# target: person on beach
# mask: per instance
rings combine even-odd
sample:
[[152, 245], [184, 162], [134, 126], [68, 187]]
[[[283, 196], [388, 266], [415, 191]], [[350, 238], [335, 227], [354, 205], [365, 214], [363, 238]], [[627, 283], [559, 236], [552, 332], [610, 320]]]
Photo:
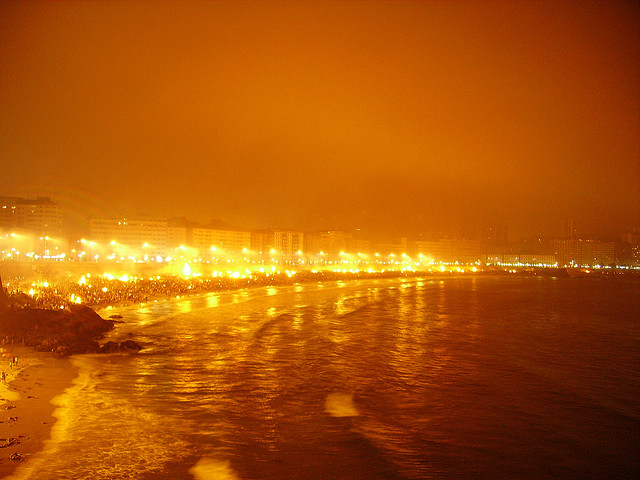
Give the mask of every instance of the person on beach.
[[4, 371], [2, 371], [1, 378], [3, 384], [7, 383], [5, 382], [6, 378], [6, 375]]

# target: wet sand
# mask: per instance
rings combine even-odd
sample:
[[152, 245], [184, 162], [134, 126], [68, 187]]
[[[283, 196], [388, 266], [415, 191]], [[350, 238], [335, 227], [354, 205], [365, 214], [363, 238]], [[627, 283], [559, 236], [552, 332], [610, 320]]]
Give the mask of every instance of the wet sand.
[[[54, 357], [49, 353], [37, 352], [29, 348], [10, 345], [5, 345], [0, 356], [0, 372], [4, 371], [6, 375], [6, 383], [0, 382], [0, 479], [13, 473], [22, 464], [43, 448], [44, 443], [50, 436], [50, 431], [55, 419], [52, 415], [56, 407], [50, 402], [53, 398], [63, 393], [77, 375], [77, 370], [68, 358], [59, 359]], [[18, 356], [18, 366], [9, 367], [9, 361], [14, 356]], [[11, 459], [12, 455], [19, 459]]]

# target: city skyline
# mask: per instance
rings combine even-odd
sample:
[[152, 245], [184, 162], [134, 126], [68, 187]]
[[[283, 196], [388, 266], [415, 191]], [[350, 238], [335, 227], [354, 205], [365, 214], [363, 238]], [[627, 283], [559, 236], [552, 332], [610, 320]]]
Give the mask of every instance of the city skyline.
[[49, 196], [77, 212], [76, 224], [86, 217], [145, 214], [162, 217], [184, 216], [203, 224], [215, 218], [243, 228], [289, 228], [304, 231], [361, 228], [378, 236], [412, 235], [425, 231], [456, 231], [472, 225], [507, 224], [512, 235], [558, 235], [562, 219], [575, 219], [584, 234], [628, 233], [640, 223], [640, 45], [638, 5], [625, 2], [161, 2], [3, 2], [0, 12], [5, 26], [0, 34], [1, 67], [0, 92], [5, 108], [0, 116], [4, 194], [22, 197]]
[[[412, 238], [447, 236], [459, 238], [481, 239], [495, 243], [523, 241], [536, 238], [581, 239], [602, 239], [619, 241], [621, 237], [640, 232], [640, 224], [627, 230], [611, 231], [595, 234], [584, 229], [584, 225], [574, 219], [564, 219], [552, 228], [547, 236], [538, 232], [515, 236], [509, 225], [503, 222], [492, 223], [475, 221], [457, 228], [424, 230], [412, 233], [401, 225], [392, 235], [380, 235], [368, 230], [359, 229], [357, 225], [347, 225], [343, 228], [332, 228], [316, 225], [306, 230], [277, 225], [234, 225], [221, 218], [204, 221], [197, 221], [183, 214], [171, 217], [150, 215], [142, 213], [126, 215], [122, 212], [114, 212], [110, 215], [87, 216], [82, 212], [72, 211], [69, 205], [60, 204], [57, 199], [40, 195], [33, 198], [24, 198], [4, 195], [0, 195], [0, 232], [8, 233], [20, 231], [62, 238], [73, 241], [90, 235], [94, 221], [114, 222], [131, 220], [136, 221], [164, 222], [169, 225], [190, 228], [200, 228], [224, 231], [242, 231], [246, 232], [268, 230], [298, 231], [305, 234], [338, 231], [352, 234], [380, 243], [394, 242], [403, 237]], [[75, 223], [82, 216], [81, 224]]]
[[574, 219], [567, 219], [562, 222], [560, 235], [548, 239], [540, 236], [510, 240], [507, 225], [490, 225], [465, 235], [443, 232], [426, 232], [408, 237], [398, 232], [397, 237], [381, 240], [358, 230], [326, 230], [302, 231], [287, 229], [240, 229], [220, 222], [203, 225], [183, 217], [172, 219], [146, 216], [122, 217], [93, 217], [88, 220], [88, 228], [80, 236], [60, 235], [66, 230], [60, 206], [49, 197], [30, 199], [0, 196], [0, 253], [3, 260], [31, 261], [46, 260], [81, 262], [171, 262], [222, 263], [242, 261], [252, 265], [283, 262], [298, 265], [334, 262], [360, 265], [371, 262], [378, 264], [397, 263], [465, 265], [495, 264], [527, 266], [575, 265], [590, 266], [639, 265], [640, 227], [615, 239], [595, 238], [583, 235]]

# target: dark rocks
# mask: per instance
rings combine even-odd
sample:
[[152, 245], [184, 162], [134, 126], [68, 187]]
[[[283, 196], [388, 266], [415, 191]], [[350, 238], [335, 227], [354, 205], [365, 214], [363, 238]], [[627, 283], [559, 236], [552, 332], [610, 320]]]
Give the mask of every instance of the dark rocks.
[[100, 353], [121, 353], [125, 352], [138, 351], [143, 348], [137, 343], [131, 340], [126, 340], [126, 341], [119, 343], [111, 341], [106, 342], [100, 349]]
[[116, 353], [120, 352], [119, 346], [118, 342], [108, 341], [100, 348], [100, 353]]
[[132, 340], [126, 340], [126, 341], [120, 343], [121, 348], [125, 349], [126, 350], [133, 350], [138, 351], [142, 349], [142, 346], [141, 346], [136, 342]]
[[52, 351], [54, 356], [57, 357], [65, 357], [70, 355], [71, 351], [69, 347], [67, 346], [60, 345], [51, 350]]
[[108, 341], [105, 347], [101, 347], [96, 340], [101, 338], [108, 332], [114, 328], [114, 321], [102, 319], [93, 309], [82, 305], [71, 305], [68, 310], [54, 310], [28, 307], [19, 309], [7, 308], [0, 310], [0, 336], [19, 341], [38, 350], [51, 352], [57, 357], [65, 357], [69, 355], [87, 353], [100, 353], [134, 351], [141, 350], [141, 346], [130, 340], [117, 344]]

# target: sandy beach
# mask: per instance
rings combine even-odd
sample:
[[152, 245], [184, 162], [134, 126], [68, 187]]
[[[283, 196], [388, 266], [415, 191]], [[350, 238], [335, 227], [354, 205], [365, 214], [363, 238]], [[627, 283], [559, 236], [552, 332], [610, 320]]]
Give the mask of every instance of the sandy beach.
[[[0, 478], [6, 477], [43, 447], [44, 442], [49, 438], [51, 428], [55, 421], [53, 414], [55, 407], [50, 400], [63, 393], [66, 388], [70, 386], [77, 373], [69, 358], [55, 358], [49, 353], [38, 352], [26, 347], [10, 345], [4, 345], [0, 358], [0, 372], [4, 371], [6, 378], [5, 383], [0, 382]], [[9, 362], [15, 357], [19, 358], [17, 365], [10, 366]]]

